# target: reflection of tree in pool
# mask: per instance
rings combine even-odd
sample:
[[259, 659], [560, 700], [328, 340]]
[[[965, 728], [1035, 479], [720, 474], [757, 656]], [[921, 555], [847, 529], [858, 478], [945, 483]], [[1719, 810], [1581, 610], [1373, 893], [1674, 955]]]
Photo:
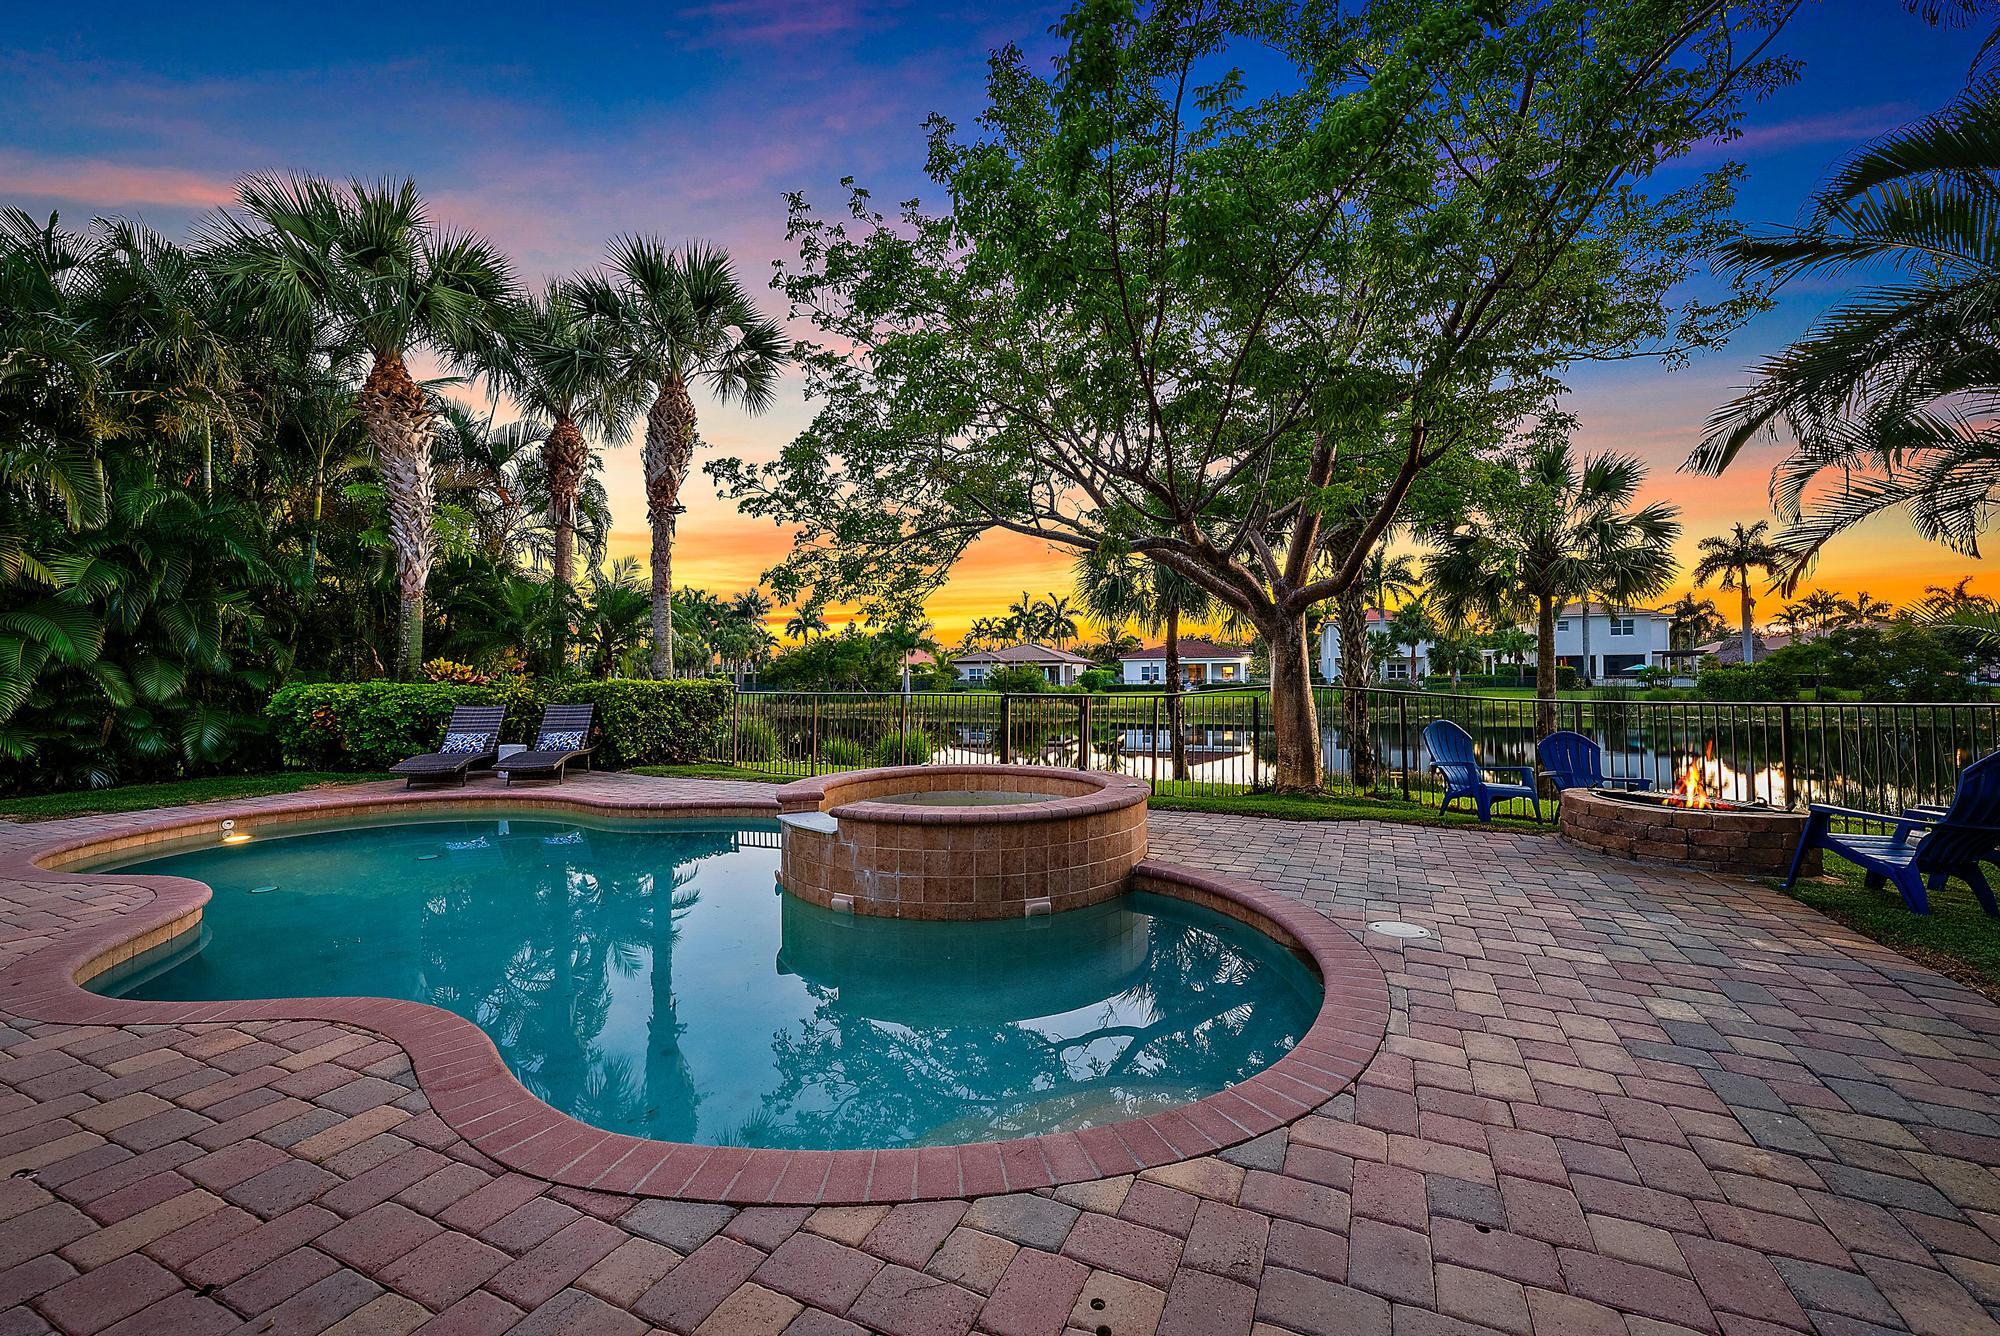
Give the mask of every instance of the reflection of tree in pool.
[[1198, 1097], [1271, 1065], [1297, 1042], [1311, 1012], [1249, 1003], [1246, 983], [1261, 966], [1212, 933], [1158, 919], [1150, 936], [1141, 982], [1105, 1000], [1094, 1022], [1071, 1037], [1031, 1016], [998, 1023], [918, 1026], [864, 1014], [835, 988], [809, 982], [812, 1014], [771, 1040], [780, 1082], [765, 1098], [765, 1117], [738, 1135], [794, 1147], [880, 1145], [993, 1139], [1099, 1124]]
[[[676, 920], [695, 904], [695, 861], [731, 851], [731, 833], [721, 829], [658, 840], [660, 853], [674, 860], [666, 895], [662, 878], [649, 871], [628, 879], [607, 878], [588, 866], [571, 866], [567, 844], [546, 844], [543, 832], [491, 837], [495, 850], [427, 899], [423, 916], [424, 994], [435, 1003], [472, 1018], [486, 1030], [528, 1090], [551, 1103], [558, 1088], [572, 1092], [564, 1111], [596, 1125], [635, 1128], [657, 1126], [657, 1135], [691, 1135], [696, 1094], [677, 1045], [681, 1027], [674, 1013], [671, 969]], [[635, 1072], [630, 1059], [606, 1053], [597, 1040], [607, 1027], [616, 978], [634, 978], [650, 962], [654, 1009], [644, 1074]], [[490, 931], [494, 914], [503, 914], [511, 932]], [[589, 835], [580, 832], [568, 838], [587, 854]], [[517, 888], [496, 904], [495, 885]]]

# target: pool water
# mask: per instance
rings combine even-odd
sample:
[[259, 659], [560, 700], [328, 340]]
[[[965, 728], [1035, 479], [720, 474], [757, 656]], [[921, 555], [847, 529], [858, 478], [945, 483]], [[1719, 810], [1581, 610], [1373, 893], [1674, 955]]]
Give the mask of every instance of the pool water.
[[1306, 1033], [1323, 995], [1316, 973], [1266, 935], [1196, 905], [1144, 894], [1035, 920], [948, 924], [838, 915], [779, 892], [776, 822], [586, 822], [515, 818], [381, 824], [189, 849], [120, 865], [130, 871], [193, 877], [213, 887], [200, 945], [145, 957], [91, 985], [111, 994], [169, 1001], [368, 995], [428, 1002], [479, 1023], [525, 1086], [557, 1109], [607, 1130], [691, 1143], [834, 1149], [970, 1142], [1071, 1129], [1139, 1115], [1211, 1094], [1272, 1064]]

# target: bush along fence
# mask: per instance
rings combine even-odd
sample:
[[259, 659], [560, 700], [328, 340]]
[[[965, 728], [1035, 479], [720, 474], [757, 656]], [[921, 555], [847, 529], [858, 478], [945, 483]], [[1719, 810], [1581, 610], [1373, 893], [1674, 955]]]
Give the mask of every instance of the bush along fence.
[[[1179, 695], [1083, 694], [741, 692], [728, 699], [707, 759], [786, 777], [881, 765], [976, 761], [1091, 768], [1134, 775], [1162, 793], [1252, 793], [1268, 785], [1274, 752], [1268, 703], [1254, 690]], [[1607, 774], [1645, 777], [1663, 789], [1696, 766], [1713, 796], [1794, 808], [1816, 801], [1886, 810], [1951, 800], [1959, 769], [2000, 745], [2000, 704], [1690, 701], [1607, 697], [1559, 701], [1557, 726], [1584, 733], [1604, 746]], [[1525, 698], [1334, 687], [1316, 692], [1328, 789], [1438, 800], [1420, 735], [1432, 719], [1451, 718], [1471, 732], [1483, 762], [1534, 765], [1536, 701]]]
[[436, 749], [453, 707], [462, 704], [505, 704], [509, 709], [502, 741], [529, 743], [547, 704], [595, 704], [603, 741], [594, 763], [607, 769], [646, 764], [685, 764], [705, 760], [728, 725], [732, 687], [720, 680], [628, 680], [548, 682], [520, 679], [500, 686], [376, 682], [295, 684], [276, 691], [266, 709], [286, 765], [315, 769], [376, 771], [412, 754]]

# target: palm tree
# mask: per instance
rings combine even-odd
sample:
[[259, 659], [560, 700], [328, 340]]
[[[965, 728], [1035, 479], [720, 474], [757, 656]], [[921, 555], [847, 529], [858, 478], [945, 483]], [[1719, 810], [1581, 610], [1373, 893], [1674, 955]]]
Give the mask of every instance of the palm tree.
[[[543, 482], [550, 521], [551, 570], [558, 604], [566, 601], [573, 586], [578, 498], [592, 467], [590, 439], [621, 433], [638, 407], [635, 383], [622, 363], [618, 324], [582, 301], [573, 280], [549, 283], [542, 293], [508, 304], [488, 366], [495, 382], [515, 400], [521, 412], [549, 423], [541, 444]], [[566, 662], [567, 619], [558, 616], [553, 622], [553, 662], [559, 666]]]
[[1632, 508], [1646, 470], [1635, 457], [1606, 453], [1576, 461], [1561, 418], [1541, 423], [1525, 445], [1520, 468], [1495, 470], [1470, 517], [1428, 534], [1434, 549], [1425, 564], [1427, 582], [1447, 607], [1482, 610], [1506, 618], [1531, 609], [1536, 621], [1537, 735], [1545, 735], [1556, 727], [1555, 623], [1558, 609], [1567, 601], [1593, 589], [1625, 602], [1656, 595], [1672, 580], [1675, 568], [1670, 546], [1681, 530], [1676, 507], [1658, 502]]
[[1078, 637], [1077, 610], [1067, 597], [1051, 593], [1041, 605], [1041, 633], [1059, 650]]
[[1858, 591], [1852, 599], [1836, 600], [1834, 615], [1827, 624], [1837, 624], [1843, 626], [1866, 626], [1889, 621], [1895, 614], [1895, 608], [1889, 601], [1875, 598], [1865, 591]]
[[773, 603], [761, 590], [752, 588], [739, 594], [729, 601], [730, 612], [746, 624], [761, 625], [773, 610]]
[[1696, 598], [1693, 593], [1683, 594], [1667, 611], [1670, 619], [1669, 639], [1672, 647], [1680, 649], [1690, 649], [1714, 639], [1725, 627], [1712, 600]]
[[1418, 649], [1426, 642], [1436, 639], [1439, 633], [1428, 599], [1421, 593], [1407, 599], [1399, 605], [1386, 624], [1386, 631], [1391, 643], [1407, 648], [1409, 680], [1412, 686], [1418, 685]]
[[1778, 279], [1843, 277], [1867, 269], [1892, 271], [1894, 279], [1854, 288], [1791, 347], [1760, 365], [1758, 384], [1714, 414], [1690, 464], [1719, 473], [1748, 444], [1784, 424], [1796, 442], [1773, 476], [1774, 503], [1788, 527], [1773, 546], [1775, 575], [1788, 592], [1831, 539], [1883, 510], [1903, 509], [1922, 536], [1975, 555], [2000, 485], [2000, 322], [2000, 210], [1993, 207], [2000, 162], [2000, 44], [1982, 46], [1969, 86], [1947, 107], [1871, 144], [1838, 168], [1815, 193], [1804, 225], [1726, 245], [1725, 263]]
[[642, 456], [652, 537], [653, 672], [656, 677], [673, 676], [672, 546], [681, 509], [680, 497], [699, 437], [692, 389], [702, 385], [720, 404], [735, 402], [756, 413], [773, 403], [778, 372], [788, 357], [787, 342], [778, 324], [761, 314], [736, 276], [726, 251], [698, 242], [671, 250], [655, 239], [637, 236], [618, 239], [609, 250], [615, 284], [591, 284], [584, 293], [597, 311], [616, 317], [622, 326], [623, 352], [629, 372], [653, 391]]
[[1041, 639], [1045, 618], [1044, 604], [1024, 590], [1019, 599], [1009, 605], [1006, 620], [1010, 637], [1020, 641], [1035, 641]]
[[610, 678], [618, 672], [621, 663], [642, 641], [650, 616], [650, 599], [639, 579], [637, 558], [628, 556], [614, 562], [608, 574], [598, 575], [593, 584], [588, 617], [585, 624], [595, 663], [595, 674], [600, 678]]
[[434, 227], [413, 182], [349, 183], [343, 188], [317, 178], [258, 174], [240, 182], [237, 199], [258, 227], [225, 212], [205, 230], [210, 260], [275, 327], [296, 340], [362, 351], [370, 364], [356, 403], [387, 494], [390, 539], [396, 558], [400, 619], [399, 648], [394, 660], [402, 677], [415, 679], [422, 664], [426, 586], [435, 549], [430, 439], [433, 421], [432, 402], [407, 368], [406, 354], [424, 346], [460, 360], [489, 347], [495, 311], [514, 294], [510, 265], [500, 252], [473, 234]]
[[1925, 604], [1935, 612], [1945, 614], [1965, 608], [1983, 605], [1987, 600], [1968, 592], [1972, 577], [1968, 576], [1962, 578], [1950, 586], [1928, 585], [1925, 589]]
[[1389, 554], [1384, 544], [1378, 544], [1366, 557], [1359, 585], [1366, 590], [1378, 623], [1386, 625], [1389, 614], [1388, 605], [1393, 600], [1400, 601], [1418, 592], [1420, 582], [1415, 558], [1408, 554]]
[[788, 639], [803, 641], [828, 633], [829, 627], [820, 609], [812, 606], [799, 606], [785, 624], [784, 633]]
[[1746, 666], [1754, 661], [1754, 599], [1751, 582], [1753, 572], [1776, 574], [1782, 567], [1785, 555], [1768, 540], [1769, 522], [1760, 520], [1747, 528], [1739, 522], [1733, 525], [1731, 534], [1704, 538], [1699, 545], [1701, 557], [1691, 574], [1696, 586], [1704, 586], [1717, 579], [1722, 589], [1737, 589], [1740, 594], [1740, 626], [1742, 661]]
[[1535, 636], [1520, 626], [1507, 625], [1490, 632], [1486, 638], [1488, 645], [1499, 659], [1515, 667], [1517, 680], [1520, 676], [1519, 670], [1527, 655], [1535, 649]]
[[1162, 632], [1172, 774], [1176, 781], [1187, 778], [1186, 738], [1181, 726], [1182, 676], [1178, 641], [1183, 618], [1201, 620], [1212, 616], [1216, 600], [1211, 592], [1172, 569], [1125, 553], [1088, 553], [1078, 558], [1073, 568], [1075, 584], [1082, 605], [1097, 619], [1114, 627], [1135, 621], [1149, 631]]
[[1842, 615], [1843, 602], [1829, 591], [1815, 591], [1786, 606], [1783, 612], [1784, 618], [1793, 628], [1795, 634], [1806, 631], [1822, 631], [1833, 625]]

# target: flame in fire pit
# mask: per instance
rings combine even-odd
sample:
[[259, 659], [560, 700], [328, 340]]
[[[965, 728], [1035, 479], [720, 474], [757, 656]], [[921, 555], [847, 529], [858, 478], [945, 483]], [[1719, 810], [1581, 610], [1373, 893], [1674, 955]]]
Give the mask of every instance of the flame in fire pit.
[[1674, 790], [1667, 802], [1692, 809], [1707, 809], [1716, 804], [1705, 776], [1708, 768], [1714, 764], [1714, 743], [1712, 739], [1707, 742], [1703, 757], [1690, 761], [1679, 776]]

